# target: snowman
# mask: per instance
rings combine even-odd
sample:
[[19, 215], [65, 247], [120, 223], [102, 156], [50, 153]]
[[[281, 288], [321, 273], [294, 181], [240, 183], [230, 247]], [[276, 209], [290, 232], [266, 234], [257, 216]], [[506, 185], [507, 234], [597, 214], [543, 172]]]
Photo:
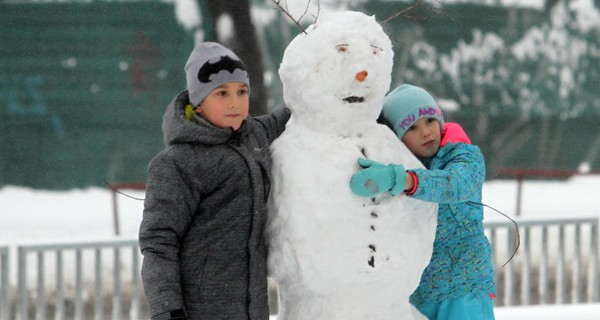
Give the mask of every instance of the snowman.
[[277, 283], [279, 291], [279, 320], [352, 319], [414, 319], [418, 312], [409, 305], [409, 295], [414, 291], [431, 256], [436, 224], [437, 205], [416, 200], [403, 195], [393, 196], [388, 193], [372, 198], [358, 197], [349, 188], [350, 177], [359, 169], [357, 159], [363, 157], [386, 163], [401, 163], [407, 168], [423, 167], [420, 163], [390, 129], [376, 121], [382, 109], [384, 97], [390, 86], [393, 54], [391, 41], [374, 18], [358, 12], [338, 12], [321, 16], [303, 33], [294, 38], [286, 50], [279, 70], [286, 104], [293, 112], [285, 131], [272, 145], [272, 184], [267, 231], [269, 246], [268, 264], [269, 276]]

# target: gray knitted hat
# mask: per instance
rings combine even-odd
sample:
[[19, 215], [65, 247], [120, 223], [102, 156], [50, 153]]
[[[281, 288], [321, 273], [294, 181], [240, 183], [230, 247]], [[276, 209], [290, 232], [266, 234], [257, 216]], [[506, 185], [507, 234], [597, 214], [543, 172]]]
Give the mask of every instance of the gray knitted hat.
[[244, 64], [239, 57], [230, 50], [220, 44], [212, 42], [205, 42], [197, 45], [190, 55], [185, 67], [187, 86], [190, 101], [194, 107], [199, 105], [211, 91], [225, 83], [230, 82], [240, 82], [244, 83], [250, 87], [248, 72]]

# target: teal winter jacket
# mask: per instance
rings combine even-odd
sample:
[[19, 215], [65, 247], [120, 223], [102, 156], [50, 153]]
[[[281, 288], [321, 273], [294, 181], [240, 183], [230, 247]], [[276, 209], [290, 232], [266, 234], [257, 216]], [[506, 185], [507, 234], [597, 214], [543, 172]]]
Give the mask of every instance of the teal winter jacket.
[[[422, 276], [419, 286], [409, 300], [415, 305], [438, 302], [477, 292], [487, 292], [495, 295], [495, 286], [490, 244], [484, 233], [482, 203], [482, 187], [485, 177], [485, 164], [483, 155], [478, 147], [464, 142], [446, 142], [443, 136], [442, 146], [434, 156], [421, 160], [427, 169], [411, 169], [417, 176], [418, 182], [417, 190], [411, 195], [417, 199], [439, 203], [437, 227], [432, 257]], [[450, 124], [457, 127], [449, 130], [458, 130], [464, 133], [458, 124]], [[446, 127], [442, 134], [446, 133]]]

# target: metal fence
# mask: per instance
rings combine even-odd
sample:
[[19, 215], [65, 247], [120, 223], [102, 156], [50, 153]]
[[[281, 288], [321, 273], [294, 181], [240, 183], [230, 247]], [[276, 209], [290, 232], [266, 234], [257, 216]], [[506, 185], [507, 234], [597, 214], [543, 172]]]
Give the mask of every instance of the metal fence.
[[5, 246], [0, 246], [0, 319], [9, 319], [10, 302], [9, 301], [9, 291], [10, 287], [9, 280], [9, 247]]
[[[118, 240], [27, 245], [16, 245], [17, 288], [13, 294], [10, 284], [10, 251], [8, 247], [0, 247], [0, 320], [24, 319], [142, 319], [148, 317], [140, 279], [140, 256], [137, 239]], [[518, 220], [518, 233], [513, 222], [485, 222], [486, 233], [492, 245], [498, 291], [497, 306], [599, 302], [598, 232], [599, 218], [574, 218], [566, 219]], [[515, 252], [518, 234], [521, 247]], [[507, 263], [513, 253], [514, 257]]]
[[[598, 257], [599, 253], [598, 234], [599, 218], [572, 218], [570, 219], [542, 219], [518, 221], [518, 233], [513, 222], [485, 222], [486, 233], [492, 245], [498, 291], [496, 305], [562, 304], [567, 303], [599, 302]], [[515, 253], [518, 238], [521, 245]]]
[[[22, 320], [29, 319], [43, 320], [48, 319], [142, 319], [145, 310], [140, 277], [140, 256], [137, 240], [112, 240], [89, 242], [17, 245], [17, 257], [18, 283], [14, 307], [14, 318]], [[3, 306], [0, 319], [5, 320], [11, 319], [11, 308]], [[9, 287], [3, 285], [3, 291]]]

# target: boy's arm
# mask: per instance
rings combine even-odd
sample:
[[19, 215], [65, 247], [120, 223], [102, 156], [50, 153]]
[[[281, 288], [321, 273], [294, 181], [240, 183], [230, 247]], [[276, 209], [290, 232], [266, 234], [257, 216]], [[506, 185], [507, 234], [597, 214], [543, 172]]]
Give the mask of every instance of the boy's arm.
[[286, 124], [291, 116], [291, 111], [288, 107], [284, 107], [274, 110], [270, 115], [266, 115], [255, 117], [255, 119], [265, 128], [269, 141], [270, 142], [274, 141], [285, 129]]
[[153, 160], [149, 166], [146, 196], [144, 204], [144, 213], [139, 232], [139, 239], [140, 249], [144, 257], [141, 271], [144, 288], [150, 309], [152, 319], [177, 319], [178, 315], [183, 314], [184, 305], [182, 295], [179, 258], [181, 241], [192, 219], [191, 211], [194, 206], [188, 200], [196, 198], [190, 194], [189, 188], [181, 176], [180, 170], [169, 158], [162, 155]]

